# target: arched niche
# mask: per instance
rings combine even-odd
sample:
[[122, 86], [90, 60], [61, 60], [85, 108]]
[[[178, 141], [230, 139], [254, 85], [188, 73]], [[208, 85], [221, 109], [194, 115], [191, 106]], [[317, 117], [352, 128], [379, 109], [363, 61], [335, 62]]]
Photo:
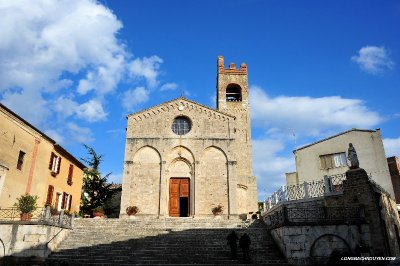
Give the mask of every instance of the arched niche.
[[199, 203], [198, 213], [201, 214], [211, 215], [211, 209], [219, 204], [223, 206], [224, 211], [223, 214], [227, 214], [228, 210], [228, 195], [227, 162], [226, 154], [219, 148], [212, 146], [210, 146], [203, 151], [200, 161], [199, 177], [196, 183], [198, 187], [198, 193], [197, 198], [202, 199]]
[[136, 163], [160, 163], [161, 159], [160, 153], [153, 147], [149, 146], [145, 146], [141, 148], [134, 154], [133, 158], [133, 162]]
[[314, 265], [326, 265], [330, 260], [332, 261], [338, 258], [343, 257], [351, 256], [352, 255], [350, 247], [346, 240], [340, 236], [333, 234], [325, 234], [320, 236], [315, 240], [311, 246], [310, 251], [310, 258]]
[[139, 214], [150, 214], [154, 215], [158, 214], [159, 204], [159, 187], [161, 160], [160, 154], [154, 147], [146, 146], [139, 149], [133, 156], [133, 167], [131, 177], [131, 206], [138, 206], [140, 211]]

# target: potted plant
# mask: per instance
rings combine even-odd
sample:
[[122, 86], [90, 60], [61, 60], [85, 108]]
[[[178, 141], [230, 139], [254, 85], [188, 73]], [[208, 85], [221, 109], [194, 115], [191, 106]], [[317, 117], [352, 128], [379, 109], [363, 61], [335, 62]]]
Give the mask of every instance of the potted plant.
[[97, 207], [93, 209], [92, 210], [93, 216], [94, 218], [98, 217], [100, 218], [104, 216], [104, 209], [101, 207]]
[[60, 212], [57, 210], [58, 209], [51, 206], [50, 207], [50, 212], [52, 216], [55, 216], [58, 215]]
[[130, 217], [135, 215], [137, 215], [135, 214], [139, 212], [139, 208], [136, 206], [129, 206], [126, 208], [126, 212]]
[[38, 196], [34, 196], [27, 194], [25, 194], [18, 198], [17, 197], [17, 202], [13, 205], [21, 212], [20, 217], [21, 215], [21, 221], [27, 221], [31, 220], [32, 216], [32, 212], [36, 210], [37, 208], [37, 202]]
[[212, 208], [212, 213], [215, 215], [213, 216], [217, 216], [220, 215], [223, 211], [223, 206], [220, 204], [218, 204], [218, 205]]

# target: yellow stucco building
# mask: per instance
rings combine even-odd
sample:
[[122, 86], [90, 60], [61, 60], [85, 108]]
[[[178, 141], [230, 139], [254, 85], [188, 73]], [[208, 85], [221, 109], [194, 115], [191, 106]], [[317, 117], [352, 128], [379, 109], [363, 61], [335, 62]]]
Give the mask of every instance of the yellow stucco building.
[[72, 155], [58, 144], [52, 139], [19, 116], [5, 106], [0, 103], [0, 208], [7, 208], [13, 206], [17, 198], [26, 193], [38, 196], [38, 206], [50, 205], [59, 210], [68, 210], [72, 212], [79, 211], [84, 165]]

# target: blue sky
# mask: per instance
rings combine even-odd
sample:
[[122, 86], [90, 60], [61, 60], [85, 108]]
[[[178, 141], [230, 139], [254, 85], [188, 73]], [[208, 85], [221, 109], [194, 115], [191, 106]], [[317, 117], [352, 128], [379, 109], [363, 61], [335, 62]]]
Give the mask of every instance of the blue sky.
[[0, 101], [51, 136], [78, 158], [85, 157], [86, 152], [80, 143], [86, 143], [105, 156], [102, 166], [103, 173], [112, 172], [112, 181], [120, 183], [123, 169], [126, 115], [178, 97], [182, 95], [204, 105], [215, 107], [216, 63], [217, 55], [224, 55], [226, 64], [246, 62], [248, 66], [251, 103], [254, 172], [258, 179], [260, 199], [285, 183], [284, 173], [295, 170], [292, 152], [294, 148], [354, 127], [366, 129], [381, 128], [387, 156], [400, 155], [400, 71], [400, 1], [263, 1], [259, 0], [239, 1], [92, 1], [88, 0], [20, 1], [0, 1]]

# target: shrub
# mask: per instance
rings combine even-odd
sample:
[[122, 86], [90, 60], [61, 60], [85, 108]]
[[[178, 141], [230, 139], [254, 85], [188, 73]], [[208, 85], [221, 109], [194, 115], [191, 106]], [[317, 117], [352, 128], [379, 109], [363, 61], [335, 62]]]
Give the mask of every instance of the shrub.
[[134, 215], [139, 212], [139, 208], [136, 206], [128, 206], [126, 209], [126, 213], [129, 215]]
[[17, 202], [13, 205], [22, 213], [31, 213], [37, 209], [37, 202], [38, 196], [34, 196], [27, 194], [25, 194], [18, 198], [17, 197]]
[[93, 211], [91, 212], [96, 213], [100, 213], [104, 214], [104, 209], [101, 207], [97, 207], [91, 210]]
[[50, 212], [52, 216], [54, 215], [58, 215], [60, 212], [57, 210], [58, 209], [51, 206], [50, 207]]
[[216, 206], [212, 208], [212, 213], [215, 215], [219, 214], [223, 212], [223, 206], [219, 204], [219, 205]]

